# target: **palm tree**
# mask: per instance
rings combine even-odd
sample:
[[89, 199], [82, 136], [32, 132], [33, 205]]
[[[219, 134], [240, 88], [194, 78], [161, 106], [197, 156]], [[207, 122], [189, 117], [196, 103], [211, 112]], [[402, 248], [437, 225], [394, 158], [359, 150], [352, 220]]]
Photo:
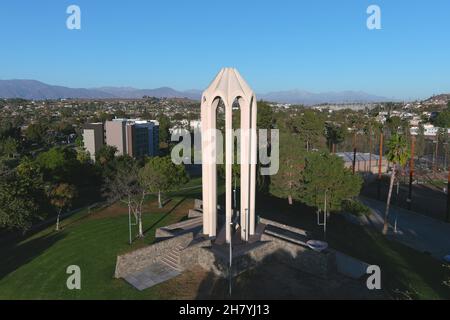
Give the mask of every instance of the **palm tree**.
[[395, 132], [391, 137], [387, 144], [388, 148], [387, 157], [389, 162], [393, 164], [391, 176], [390, 181], [389, 191], [387, 200], [385, 213], [383, 230], [383, 234], [386, 235], [388, 231], [388, 220], [389, 210], [394, 182], [397, 170], [397, 166], [405, 166], [410, 156], [409, 146], [404, 136], [402, 136]]

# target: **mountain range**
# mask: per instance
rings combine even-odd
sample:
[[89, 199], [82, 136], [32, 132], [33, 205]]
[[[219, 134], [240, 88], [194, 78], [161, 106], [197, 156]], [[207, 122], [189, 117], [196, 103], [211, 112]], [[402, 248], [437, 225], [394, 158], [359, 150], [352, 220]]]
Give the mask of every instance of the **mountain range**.
[[[25, 80], [17, 79], [15, 80], [0, 80], [0, 98], [20, 98], [34, 100], [56, 99], [69, 98], [94, 99], [112, 99], [116, 98], [133, 99], [138, 99], [145, 96], [161, 98], [186, 98], [195, 100], [199, 100], [201, 96], [201, 90], [196, 90], [178, 91], [169, 87], [164, 87], [152, 89], [138, 89], [130, 87], [110, 87], [88, 88], [72, 88], [61, 86], [51, 85], [35, 80]], [[391, 99], [366, 93], [361, 91], [348, 91], [316, 93], [300, 90], [284, 91], [272, 92], [264, 94], [257, 94], [257, 98], [274, 102], [309, 105], [325, 103], [345, 103], [390, 101]]]

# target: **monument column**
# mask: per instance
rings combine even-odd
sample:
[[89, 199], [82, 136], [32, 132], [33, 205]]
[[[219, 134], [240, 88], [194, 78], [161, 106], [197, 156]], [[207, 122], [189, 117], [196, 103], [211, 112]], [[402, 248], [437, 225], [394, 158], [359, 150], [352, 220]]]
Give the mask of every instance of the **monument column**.
[[257, 154], [257, 105], [256, 98], [252, 96], [250, 115], [251, 113], [251, 128], [250, 135], [251, 133], [250, 142], [251, 143], [250, 150], [250, 187], [249, 204], [250, 208], [249, 212], [250, 216], [250, 235], [255, 235], [255, 225], [256, 221], [255, 212], [256, 183], [256, 176]]
[[209, 206], [210, 206], [209, 196], [210, 189], [204, 186], [209, 184], [209, 164], [208, 166], [210, 150], [209, 151], [208, 142], [210, 138], [208, 137], [210, 129], [209, 130], [210, 109], [207, 102], [207, 98], [203, 95], [201, 106], [201, 130], [202, 152], [202, 192], [203, 224], [203, 233], [209, 236], [210, 232], [210, 223], [209, 225], [210, 210]]
[[241, 199], [241, 212], [240, 222], [241, 230], [241, 238], [246, 241], [248, 240], [250, 219], [249, 220], [250, 208], [250, 204], [249, 200], [250, 196], [250, 187], [249, 185], [250, 175], [250, 107], [249, 102], [244, 98], [240, 98], [239, 102], [241, 109], [241, 150], [240, 175], [241, 187], [240, 191]]

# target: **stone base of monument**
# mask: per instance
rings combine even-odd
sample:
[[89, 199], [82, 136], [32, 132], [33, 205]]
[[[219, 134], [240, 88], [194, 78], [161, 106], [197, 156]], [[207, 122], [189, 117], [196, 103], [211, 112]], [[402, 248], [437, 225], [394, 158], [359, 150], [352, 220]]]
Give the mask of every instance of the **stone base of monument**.
[[[155, 236], [156, 240], [155, 244], [151, 245], [117, 257], [115, 278], [133, 279], [146, 274], [157, 264], [166, 268], [165, 274], [175, 276], [184, 270], [198, 266], [220, 277], [229, 277], [230, 273], [234, 277], [263, 263], [271, 261], [287, 264], [297, 269], [325, 279], [337, 272], [335, 250], [329, 249], [318, 253], [308, 248], [306, 243], [310, 238], [308, 233], [303, 230], [282, 224], [266, 219], [260, 218], [254, 233], [247, 242], [240, 239], [240, 228], [235, 229], [232, 238], [232, 262], [230, 268], [230, 245], [220, 237], [224, 233], [219, 230], [217, 237], [208, 237], [202, 233], [202, 217], [198, 216], [184, 221], [157, 229]], [[225, 218], [218, 214], [218, 225], [223, 227]], [[147, 286], [139, 287], [140, 291]]]
[[255, 235], [245, 242], [240, 239], [240, 233], [238, 229], [232, 239], [232, 263], [230, 269], [230, 244], [221, 242], [219, 245], [215, 240], [200, 235], [180, 253], [180, 264], [186, 268], [197, 264], [204, 269], [211, 272], [220, 277], [229, 277], [230, 273], [234, 277], [263, 263], [270, 261], [275, 261], [286, 264], [303, 271], [325, 279], [336, 272], [336, 259], [334, 251], [328, 250], [319, 253], [309, 249], [303, 241], [306, 240], [304, 231], [277, 223], [263, 218], [257, 226]]

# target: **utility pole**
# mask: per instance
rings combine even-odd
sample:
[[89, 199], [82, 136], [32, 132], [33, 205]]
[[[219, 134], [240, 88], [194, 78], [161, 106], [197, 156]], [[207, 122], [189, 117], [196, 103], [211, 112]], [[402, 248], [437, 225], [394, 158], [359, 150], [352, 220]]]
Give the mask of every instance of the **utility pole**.
[[438, 148], [439, 140], [437, 135], [436, 139], [435, 144], [436, 142], [435, 154], [434, 158], [433, 171], [435, 177], [436, 175], [438, 163]]
[[448, 176], [447, 193], [447, 209], [446, 218], [446, 222], [450, 223], [450, 188], [450, 166], [448, 169]]
[[356, 160], [356, 155], [357, 151], [356, 144], [356, 132], [354, 133], [353, 142], [353, 162], [352, 167], [353, 175], [355, 174]]
[[[229, 294], [231, 297], [232, 291], [232, 237], [230, 237], [229, 248]], [[233, 228], [233, 222], [230, 222], [230, 232]]]
[[324, 212], [324, 240], [326, 241], [327, 222], [327, 192], [328, 190], [325, 191], [325, 195]]
[[129, 204], [128, 207], [128, 212], [129, 220], [128, 218], [129, 222], [129, 242], [130, 246], [132, 244], [131, 233], [131, 209]]
[[414, 169], [415, 145], [415, 139], [416, 139], [414, 135], [412, 135], [411, 138], [411, 155], [409, 167], [409, 190], [407, 202], [408, 202], [408, 209], [411, 210], [412, 200], [412, 187], [413, 183], [414, 173], [415, 167]]
[[236, 194], [236, 177], [234, 180], [234, 186], [233, 195], [234, 205], [234, 209], [237, 209], [237, 205]]
[[384, 138], [383, 134], [383, 130], [381, 128], [380, 133], [380, 141], [379, 154], [378, 173], [378, 200], [380, 200], [381, 196], [381, 187], [382, 171], [382, 167], [383, 149], [383, 138]]
[[372, 128], [370, 124], [369, 127], [369, 172], [372, 173]]

